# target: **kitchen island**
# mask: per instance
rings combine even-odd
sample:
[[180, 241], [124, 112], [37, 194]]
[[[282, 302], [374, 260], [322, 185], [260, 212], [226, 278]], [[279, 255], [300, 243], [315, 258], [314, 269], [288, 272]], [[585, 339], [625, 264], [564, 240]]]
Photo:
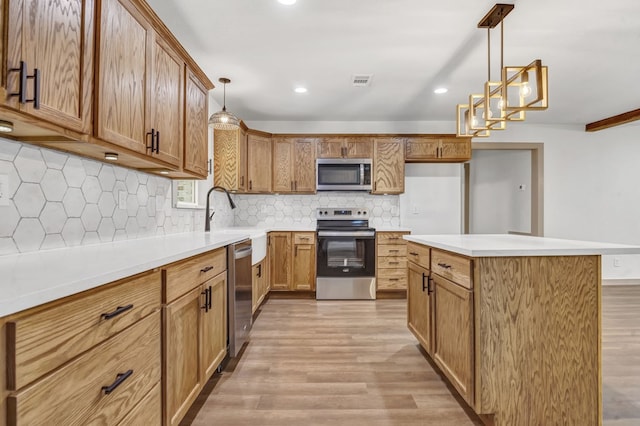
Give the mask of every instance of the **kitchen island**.
[[408, 326], [428, 354], [453, 386], [469, 405], [487, 424], [504, 425], [573, 424], [602, 425], [601, 338], [601, 254], [640, 254], [640, 247], [623, 245], [510, 235], [406, 235], [409, 277], [408, 290]]

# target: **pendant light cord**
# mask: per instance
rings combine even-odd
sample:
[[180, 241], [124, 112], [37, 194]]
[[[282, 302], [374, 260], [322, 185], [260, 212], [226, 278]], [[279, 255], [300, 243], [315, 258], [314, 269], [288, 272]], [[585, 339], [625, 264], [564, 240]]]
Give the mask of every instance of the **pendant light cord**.
[[223, 107], [222, 111], [225, 111], [226, 113], [226, 83], [227, 82], [223, 83]]

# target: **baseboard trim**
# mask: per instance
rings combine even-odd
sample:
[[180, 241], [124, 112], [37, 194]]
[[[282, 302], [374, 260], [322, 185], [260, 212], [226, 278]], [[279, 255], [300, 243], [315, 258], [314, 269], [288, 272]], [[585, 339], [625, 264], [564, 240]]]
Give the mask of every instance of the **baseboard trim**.
[[640, 285], [640, 279], [602, 279], [602, 285], [605, 286], [619, 286], [636, 285]]

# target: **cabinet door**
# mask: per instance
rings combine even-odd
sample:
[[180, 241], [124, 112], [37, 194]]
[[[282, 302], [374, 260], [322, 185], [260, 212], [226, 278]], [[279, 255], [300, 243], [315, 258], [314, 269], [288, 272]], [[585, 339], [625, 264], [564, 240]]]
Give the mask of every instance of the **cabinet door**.
[[346, 157], [351, 158], [373, 158], [373, 142], [371, 138], [367, 137], [350, 137], [345, 139], [345, 148]]
[[344, 138], [323, 138], [318, 141], [317, 148], [317, 158], [342, 158], [344, 155], [345, 142]]
[[[40, 109], [35, 109], [33, 103], [19, 104], [18, 97], [2, 97], [1, 101], [16, 109], [20, 109], [32, 115], [78, 132], [89, 133], [91, 126], [94, 38], [94, 19], [93, 0], [75, 0], [40, 2], [29, 0], [4, 1], [8, 13], [7, 26], [6, 69], [18, 68], [21, 60], [25, 62], [28, 75], [32, 75], [35, 69], [40, 70]], [[6, 76], [7, 92], [17, 93], [19, 86], [19, 72], [8, 72]], [[34, 79], [29, 79], [26, 88], [26, 99], [34, 99]]]
[[404, 140], [401, 138], [376, 138], [374, 144], [373, 177], [374, 187], [372, 193], [377, 194], [398, 194], [404, 192], [404, 174], [405, 170], [404, 149]]
[[434, 160], [438, 158], [440, 140], [433, 138], [413, 137], [406, 140], [406, 150], [405, 159], [408, 161], [419, 161]]
[[158, 152], [152, 155], [165, 162], [177, 167], [181, 166], [184, 140], [184, 62], [167, 43], [156, 36], [153, 51], [153, 62], [151, 78], [151, 119], [149, 127], [157, 132], [156, 142]]
[[294, 149], [294, 192], [316, 192], [316, 147], [316, 140], [314, 139], [300, 138], [302, 139], [296, 139]]
[[271, 290], [291, 290], [291, 250], [292, 246], [291, 244], [292, 238], [290, 232], [271, 232], [269, 235], [270, 276], [271, 280]]
[[187, 69], [185, 93], [185, 117], [184, 166], [184, 170], [192, 173], [199, 177], [205, 179], [208, 174], [208, 106], [207, 90], [193, 73]]
[[154, 34], [148, 22], [136, 9], [129, 0], [102, 0], [99, 18], [96, 91], [96, 133], [99, 138], [134, 151], [145, 153], [151, 138], [147, 136], [149, 119], [147, 106], [150, 100], [150, 84], [149, 77]]
[[452, 138], [448, 139], [441, 139], [440, 144], [440, 158], [449, 160], [464, 161], [471, 159], [471, 138]]
[[474, 358], [473, 329], [473, 304], [472, 291], [462, 287], [433, 273], [434, 321], [433, 356], [435, 361], [447, 376], [464, 399], [473, 407], [474, 401], [473, 385], [474, 375], [473, 362]]
[[293, 263], [293, 275], [292, 290], [314, 290], [316, 277], [315, 274], [316, 265], [315, 244], [297, 244], [294, 246]]
[[432, 316], [431, 299], [429, 291], [429, 270], [410, 262], [408, 268], [408, 327], [418, 340], [423, 348], [430, 354], [432, 354]]
[[213, 374], [222, 361], [226, 353], [227, 331], [227, 286], [226, 271], [209, 280], [203, 284], [203, 291], [208, 292], [209, 296], [210, 305], [202, 314], [202, 339], [201, 370], [204, 375], [201, 383], [205, 383]]
[[263, 136], [249, 134], [247, 137], [247, 171], [249, 182], [248, 192], [256, 193], [257, 192], [271, 192], [272, 170], [272, 158], [271, 139]]
[[294, 164], [294, 142], [292, 139], [284, 138], [273, 139], [273, 192], [282, 193], [289, 193], [294, 191], [294, 178], [293, 174]]
[[241, 135], [239, 130], [222, 130], [214, 129], [214, 185], [221, 186], [231, 191], [239, 190], [241, 186], [241, 167], [245, 160], [242, 155], [242, 145], [246, 150], [246, 141], [241, 140]]
[[164, 309], [164, 357], [163, 386], [164, 404], [166, 424], [177, 426], [197, 396], [201, 388], [203, 374], [200, 370], [201, 312], [204, 305], [204, 296], [200, 286], [168, 305]]

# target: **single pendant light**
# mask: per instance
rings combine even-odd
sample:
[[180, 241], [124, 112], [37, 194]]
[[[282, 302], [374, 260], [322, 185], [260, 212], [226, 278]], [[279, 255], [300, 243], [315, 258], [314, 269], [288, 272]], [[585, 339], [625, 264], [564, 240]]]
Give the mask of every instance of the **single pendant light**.
[[226, 85], [232, 81], [227, 78], [219, 78], [219, 82], [223, 83], [223, 106], [222, 110], [211, 115], [209, 119], [209, 125], [212, 125], [214, 129], [223, 130], [236, 130], [239, 126], [239, 119], [234, 115], [226, 111]]

